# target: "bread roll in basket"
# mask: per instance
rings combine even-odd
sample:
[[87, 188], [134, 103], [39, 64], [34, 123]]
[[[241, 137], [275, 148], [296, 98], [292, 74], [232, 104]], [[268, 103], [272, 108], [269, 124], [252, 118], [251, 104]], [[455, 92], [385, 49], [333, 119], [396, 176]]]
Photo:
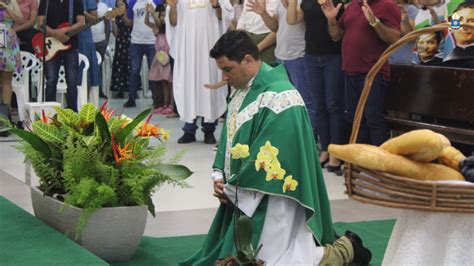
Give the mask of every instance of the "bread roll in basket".
[[[396, 154], [389, 154], [388, 159], [382, 159], [378, 163], [374, 162], [374, 158], [361, 159], [356, 156], [348, 157], [341, 151], [339, 157], [346, 161], [344, 176], [347, 193], [350, 198], [361, 202], [396, 208], [420, 210], [439, 212], [451, 212], [474, 213], [474, 184], [461, 180], [460, 174], [455, 170], [463, 156], [450, 149], [446, 150], [447, 140], [443, 140], [445, 144], [434, 144], [433, 147], [439, 147], [436, 152], [432, 153], [435, 149], [417, 154], [407, 154], [413, 159], [417, 159], [426, 162], [436, 159], [449, 167], [438, 164], [417, 162]], [[451, 26], [446, 22], [437, 25], [417, 30], [409, 33], [392, 45], [383, 53], [378, 61], [367, 74], [364, 86], [356, 110], [349, 144], [355, 144], [358, 134], [364, 108], [375, 77], [392, 53], [405, 44], [415, 40], [419, 35], [445, 30]], [[372, 149], [375, 156], [387, 155], [385, 150], [365, 147], [363, 149]], [[341, 147], [331, 145], [329, 152], [338, 153]], [[357, 153], [357, 150], [350, 149], [349, 153]], [[474, 28], [463, 23], [462, 27]], [[391, 145], [387, 144], [386, 148]]]

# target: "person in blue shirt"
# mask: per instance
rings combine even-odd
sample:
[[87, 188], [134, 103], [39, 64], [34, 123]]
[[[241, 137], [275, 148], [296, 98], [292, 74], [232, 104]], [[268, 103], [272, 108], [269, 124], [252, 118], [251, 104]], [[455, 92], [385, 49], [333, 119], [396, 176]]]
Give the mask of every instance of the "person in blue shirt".
[[130, 0], [128, 5], [127, 14], [125, 17], [125, 23], [132, 27], [131, 35], [130, 54], [130, 61], [131, 67], [128, 90], [128, 101], [123, 104], [125, 108], [136, 106], [137, 91], [139, 86], [141, 66], [142, 64], [142, 58], [145, 54], [148, 63], [148, 67], [150, 67], [155, 54], [155, 36], [152, 29], [147, 26], [144, 21], [147, 10], [147, 5], [152, 5], [153, 9], [163, 1], [159, 0], [155, 0], [151, 1], [147, 0]]

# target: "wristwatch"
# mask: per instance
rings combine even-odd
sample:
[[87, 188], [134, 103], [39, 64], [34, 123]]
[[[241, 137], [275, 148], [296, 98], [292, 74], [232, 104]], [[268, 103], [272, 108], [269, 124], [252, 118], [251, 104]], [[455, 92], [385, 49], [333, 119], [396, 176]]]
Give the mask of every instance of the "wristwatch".
[[376, 27], [380, 22], [380, 20], [379, 19], [375, 17], [375, 18], [374, 22], [368, 24], [371, 25], [369, 26]]

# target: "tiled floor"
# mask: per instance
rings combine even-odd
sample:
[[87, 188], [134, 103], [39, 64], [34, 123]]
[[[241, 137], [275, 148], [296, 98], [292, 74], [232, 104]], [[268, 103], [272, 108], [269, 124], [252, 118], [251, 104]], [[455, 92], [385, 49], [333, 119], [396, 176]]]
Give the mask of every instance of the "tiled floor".
[[[168, 186], [160, 187], [153, 197], [157, 210], [156, 218], [149, 217], [145, 234], [152, 236], [167, 236], [201, 234], [205, 233], [209, 227], [216, 209], [218, 202], [212, 195], [211, 167], [214, 157], [213, 145], [204, 144], [202, 131], [197, 133], [197, 143], [183, 145], [176, 142], [182, 133], [181, 128], [183, 123], [176, 118], [168, 119], [158, 114], [152, 121], [171, 131], [171, 138], [167, 144], [171, 154], [185, 149], [186, 153], [181, 163], [187, 165], [194, 173], [187, 181], [193, 188], [185, 189]], [[25, 179], [25, 167], [23, 163], [23, 156], [14, 149], [15, 142], [0, 138], [0, 194], [26, 210], [32, 212], [28, 186], [24, 183]], [[348, 199], [344, 193], [343, 178], [324, 171], [325, 180], [331, 203], [334, 221], [358, 221], [393, 218], [397, 216], [398, 210], [363, 204]], [[119, 113], [123, 110], [125, 114], [132, 117], [144, 109], [151, 106], [151, 101], [147, 99], [139, 99], [137, 107], [124, 110], [121, 106], [124, 100], [111, 100], [111, 106], [116, 108]], [[218, 138], [222, 124], [219, 124], [216, 134]], [[37, 184], [37, 180], [33, 176], [32, 185]]]

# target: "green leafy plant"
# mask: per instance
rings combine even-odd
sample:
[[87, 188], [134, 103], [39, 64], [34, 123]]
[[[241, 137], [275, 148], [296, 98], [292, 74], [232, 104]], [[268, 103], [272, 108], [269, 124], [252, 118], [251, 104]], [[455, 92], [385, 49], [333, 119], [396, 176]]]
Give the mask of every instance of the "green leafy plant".
[[238, 220], [237, 224], [235, 228], [236, 235], [235, 240], [237, 254], [235, 258], [239, 265], [248, 265], [257, 262], [257, 257], [262, 247], [262, 244], [255, 250], [251, 244], [252, 234], [252, 226], [251, 219], [245, 215], [241, 215]]
[[[148, 209], [154, 217], [155, 208], [151, 197], [157, 187], [163, 184], [168, 183], [184, 187], [189, 186], [183, 181], [193, 173], [188, 168], [176, 162], [183, 154], [178, 154], [165, 163], [164, 157], [167, 151], [164, 141], [168, 140], [169, 132], [150, 123], [151, 109], [145, 110], [133, 119], [127, 117], [114, 115], [114, 110], [108, 109], [106, 102], [99, 110], [90, 104], [84, 105], [79, 114], [67, 109], [56, 108], [57, 114], [50, 118], [43, 113], [32, 125], [32, 129], [24, 130], [10, 127], [9, 131], [22, 138], [18, 148], [31, 163], [40, 179], [40, 189], [46, 195], [51, 196], [55, 194], [62, 195], [66, 204], [75, 206], [83, 209], [76, 231], [76, 239], [92, 213], [99, 208], [106, 207], [148, 205]], [[150, 141], [151, 137], [158, 138], [159, 142], [158, 146], [151, 146]]]

